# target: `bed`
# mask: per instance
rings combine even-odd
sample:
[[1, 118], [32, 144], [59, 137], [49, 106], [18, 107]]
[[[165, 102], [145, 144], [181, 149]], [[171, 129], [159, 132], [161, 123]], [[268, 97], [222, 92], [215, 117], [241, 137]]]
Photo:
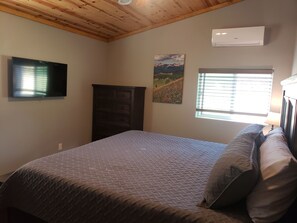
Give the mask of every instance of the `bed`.
[[[140, 131], [129, 131], [63, 152], [35, 160], [19, 168], [0, 188], [0, 222], [6, 223], [17, 222], [32, 222], [40, 223], [44, 222], [71, 223], [81, 222], [124, 223], [156, 223], [160, 222], [197, 223], [206, 223], [217, 222], [234, 223], [253, 222], [247, 210], [246, 199], [238, 199], [235, 195], [236, 202], [231, 202], [226, 207], [210, 208], [214, 203], [207, 205], [207, 199], [205, 195], [208, 188], [210, 176], [230, 145], [196, 140]], [[297, 155], [296, 118], [296, 94], [293, 89], [297, 86], [296, 78], [292, 77], [283, 82], [283, 100], [281, 126], [287, 139], [292, 154]], [[295, 210], [297, 209], [294, 202], [278, 222], [296, 222]], [[263, 140], [258, 133], [253, 140], [254, 150], [262, 145], [257, 140]], [[292, 194], [292, 203], [296, 197]], [[231, 191], [231, 197], [235, 190]]]

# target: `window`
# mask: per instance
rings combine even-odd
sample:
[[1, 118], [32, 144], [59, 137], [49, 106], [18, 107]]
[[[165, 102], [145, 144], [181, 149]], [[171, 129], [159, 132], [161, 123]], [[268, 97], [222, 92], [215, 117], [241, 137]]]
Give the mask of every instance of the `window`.
[[270, 107], [271, 92], [272, 88], [273, 70], [269, 69], [261, 70], [218, 69], [200, 69], [198, 76], [197, 101], [196, 102], [196, 118], [206, 118], [244, 122], [263, 123], [269, 111]]

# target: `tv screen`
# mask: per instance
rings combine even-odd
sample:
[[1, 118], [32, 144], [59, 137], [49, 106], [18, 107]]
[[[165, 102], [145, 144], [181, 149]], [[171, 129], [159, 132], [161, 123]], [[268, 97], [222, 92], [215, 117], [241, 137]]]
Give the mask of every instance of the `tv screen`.
[[67, 64], [64, 64], [52, 62], [37, 60], [21, 58], [16, 57], [12, 57], [11, 65], [12, 65], [10, 81], [10, 86], [9, 91], [10, 97], [20, 98], [25, 97], [25, 98], [44, 97], [65, 97], [67, 93]]

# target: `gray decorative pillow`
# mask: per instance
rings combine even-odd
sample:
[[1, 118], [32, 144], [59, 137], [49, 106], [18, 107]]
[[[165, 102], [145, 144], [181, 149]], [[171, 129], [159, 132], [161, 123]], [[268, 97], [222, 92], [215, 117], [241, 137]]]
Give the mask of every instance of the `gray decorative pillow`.
[[262, 130], [264, 126], [259, 124], [252, 124], [250, 125], [249, 125], [241, 130], [237, 135], [238, 136], [246, 133], [250, 133], [258, 135], [261, 131], [262, 133]]
[[286, 212], [297, 196], [297, 161], [291, 153], [287, 145], [287, 141], [281, 128], [276, 128], [267, 135], [267, 138], [260, 148], [260, 176], [256, 185], [251, 193], [247, 196], [247, 209], [252, 220], [256, 223], [265, 223], [274, 222], [280, 219]]
[[264, 139], [262, 131], [263, 127], [262, 125], [251, 125], [244, 129], [229, 143], [224, 152], [214, 166], [210, 174], [204, 194], [204, 205], [208, 208], [221, 208], [235, 203], [246, 197], [250, 193], [257, 181], [259, 174], [258, 153], [258, 149]]

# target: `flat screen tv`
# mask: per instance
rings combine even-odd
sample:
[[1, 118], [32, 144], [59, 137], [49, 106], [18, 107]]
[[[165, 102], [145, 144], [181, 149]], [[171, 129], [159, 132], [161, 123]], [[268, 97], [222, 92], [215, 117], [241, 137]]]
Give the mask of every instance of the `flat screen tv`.
[[10, 81], [9, 92], [9, 96], [15, 98], [34, 98], [57, 97], [65, 97], [67, 94], [67, 64], [58, 63], [38, 60], [15, 57], [12, 57], [11, 64]]

